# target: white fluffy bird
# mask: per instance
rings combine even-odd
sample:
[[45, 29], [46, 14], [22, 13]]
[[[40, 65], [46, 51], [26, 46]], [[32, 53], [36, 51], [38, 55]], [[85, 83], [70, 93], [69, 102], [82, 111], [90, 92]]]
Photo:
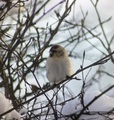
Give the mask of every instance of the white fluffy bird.
[[52, 46], [50, 50], [50, 54], [48, 58], [47, 57], [46, 69], [47, 73], [47, 77], [50, 83], [56, 84], [57, 83], [63, 80], [66, 80], [64, 79], [68, 76], [71, 76], [73, 72], [72, 69], [72, 67], [71, 62], [69, 58], [66, 49], [59, 45], [55, 45], [53, 46]]

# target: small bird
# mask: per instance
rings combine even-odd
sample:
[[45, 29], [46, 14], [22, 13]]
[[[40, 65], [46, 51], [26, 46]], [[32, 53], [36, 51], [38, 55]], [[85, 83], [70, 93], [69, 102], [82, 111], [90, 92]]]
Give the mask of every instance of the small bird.
[[65, 78], [71, 76], [73, 73], [71, 62], [68, 56], [68, 54], [66, 50], [62, 46], [58, 45], [53, 45], [55, 46], [52, 46], [50, 50], [50, 54], [48, 58], [47, 57], [46, 69], [47, 73], [47, 77], [49, 81], [49, 82], [54, 84], [58, 83], [63, 80], [67, 79]]

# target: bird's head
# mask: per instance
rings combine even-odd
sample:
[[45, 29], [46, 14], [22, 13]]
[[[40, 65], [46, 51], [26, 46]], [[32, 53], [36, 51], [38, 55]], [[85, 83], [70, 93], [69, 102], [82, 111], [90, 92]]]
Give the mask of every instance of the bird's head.
[[62, 46], [58, 45], [55, 45], [51, 47], [50, 52], [50, 57], [56, 57], [57, 59], [57, 57], [61, 58], [65, 56], [67, 56], [67, 52]]

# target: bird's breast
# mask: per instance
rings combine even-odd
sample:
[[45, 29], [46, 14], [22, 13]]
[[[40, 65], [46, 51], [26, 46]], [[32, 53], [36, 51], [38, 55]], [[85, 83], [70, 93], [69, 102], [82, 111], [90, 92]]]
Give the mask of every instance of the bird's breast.
[[65, 76], [70, 76], [72, 73], [72, 69], [71, 64], [69, 59], [54, 59], [48, 58], [47, 63], [47, 77], [50, 82], [57, 83], [65, 79], [67, 77]]

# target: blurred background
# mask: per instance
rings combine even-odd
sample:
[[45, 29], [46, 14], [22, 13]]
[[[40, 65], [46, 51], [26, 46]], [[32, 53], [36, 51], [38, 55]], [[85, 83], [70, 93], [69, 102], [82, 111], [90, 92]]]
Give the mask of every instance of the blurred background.
[[[83, 91], [85, 93], [96, 90], [102, 92], [107, 89], [114, 84], [114, 55], [112, 54], [114, 50], [114, 6], [113, 8], [114, 2], [113, 0], [56, 0], [14, 0], [2, 0], [0, 3], [0, 90], [7, 98], [11, 100], [13, 107], [19, 106], [17, 110], [19, 110], [26, 107], [27, 111], [26, 119], [42, 119], [46, 118], [47, 112], [47, 108], [50, 99], [55, 102], [54, 90], [52, 89], [47, 90], [46, 86], [45, 86], [48, 81], [46, 77], [46, 71], [45, 66], [46, 60], [49, 54], [50, 47], [54, 44], [59, 44], [63, 46], [67, 50], [73, 65], [74, 74], [73, 78], [64, 84], [65, 87], [64, 92], [65, 93], [64, 97], [61, 90], [58, 91], [58, 104], [63, 103], [67, 100], [75, 98], [78, 95]], [[103, 58], [105, 62], [106, 60], [104, 57], [108, 56], [109, 60], [105, 63], [101, 62], [100, 64], [90, 65]], [[114, 93], [113, 86], [112, 89], [105, 94], [112, 97], [114, 96], [113, 91]], [[77, 75], [77, 72], [82, 68], [89, 66], [92, 65], [87, 69], [80, 71]], [[42, 105], [45, 108], [42, 112]], [[48, 95], [49, 99], [46, 97]], [[63, 100], [63, 96], [65, 99]]]

